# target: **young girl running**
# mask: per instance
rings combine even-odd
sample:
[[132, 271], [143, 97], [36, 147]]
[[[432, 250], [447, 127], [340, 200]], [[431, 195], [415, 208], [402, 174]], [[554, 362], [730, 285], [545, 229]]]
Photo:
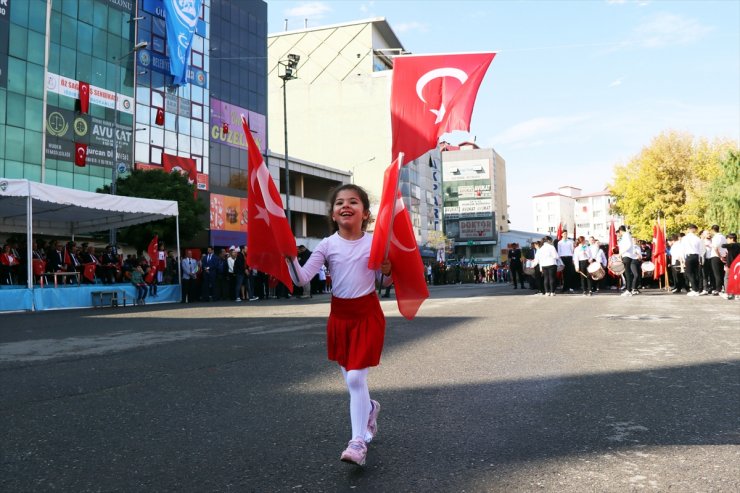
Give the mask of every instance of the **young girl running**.
[[336, 188], [331, 196], [329, 213], [334, 234], [321, 241], [302, 267], [295, 258], [288, 259], [296, 269], [290, 275], [299, 277], [293, 281], [299, 285], [304, 285], [310, 281], [324, 263], [328, 262], [332, 278], [332, 292], [331, 309], [327, 326], [328, 358], [340, 365], [350, 396], [350, 417], [352, 429], [351, 440], [339, 459], [362, 466], [366, 462], [367, 445], [377, 433], [377, 419], [380, 409], [379, 402], [370, 399], [367, 381], [368, 369], [379, 364], [384, 340], [385, 320], [375, 289], [376, 280], [382, 277], [384, 287], [391, 284], [391, 263], [386, 259], [378, 272], [367, 268], [373, 236], [365, 232], [370, 213], [368, 195], [363, 189], [355, 185], [348, 184]]

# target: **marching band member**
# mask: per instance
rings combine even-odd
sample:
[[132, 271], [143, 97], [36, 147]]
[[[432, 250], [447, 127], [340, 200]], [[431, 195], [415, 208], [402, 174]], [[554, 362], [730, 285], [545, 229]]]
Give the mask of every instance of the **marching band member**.
[[681, 241], [681, 246], [685, 260], [685, 275], [691, 291], [686, 294], [689, 296], [699, 296], [701, 291], [700, 284], [700, 277], [701, 265], [704, 255], [704, 245], [701, 239], [696, 235], [697, 229], [696, 225], [690, 224], [684, 237]]
[[[592, 235], [589, 240], [590, 244], [589, 248], [590, 250], [592, 261], [599, 262], [601, 266], [606, 273], [607, 265], [607, 258], [605, 253], [601, 246], [600, 242], [595, 238]], [[595, 290], [598, 292], [601, 285], [603, 284], [605, 277], [602, 278], [594, 282], [595, 286]]]
[[592, 280], [588, 271], [588, 266], [592, 260], [591, 252], [584, 236], [579, 236], [577, 239], [577, 244], [573, 253], [573, 259], [581, 278], [581, 287], [583, 296], [591, 296]]
[[669, 252], [671, 259], [671, 269], [673, 280], [673, 287], [671, 291], [672, 293], [677, 294], [681, 293], [682, 289], [686, 289], [688, 293], [690, 290], [686, 283], [684, 276], [684, 261], [685, 263], [684, 253], [681, 242], [681, 237], [675, 234], [671, 236], [669, 243]]
[[545, 296], [555, 296], [557, 264], [560, 258], [555, 248], [552, 244], [552, 239], [549, 235], [542, 239], [542, 245], [536, 252], [534, 260], [534, 265], [540, 265], [544, 278]]
[[624, 225], [620, 225], [618, 232], [618, 243], [620, 255], [625, 268], [625, 290], [621, 296], [630, 296], [638, 294], [637, 285], [640, 278], [639, 266], [637, 261], [640, 257], [640, 253], [635, 246], [631, 234]]

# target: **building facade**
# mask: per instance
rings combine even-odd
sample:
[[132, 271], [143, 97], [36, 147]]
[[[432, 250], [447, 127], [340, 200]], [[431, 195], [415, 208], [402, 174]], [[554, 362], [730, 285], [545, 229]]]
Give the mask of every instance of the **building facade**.
[[[384, 171], [391, 161], [390, 90], [394, 55], [405, 53], [405, 49], [385, 19], [375, 18], [346, 23], [287, 31], [268, 35], [268, 46], [269, 146], [271, 150], [283, 154], [287, 139], [288, 155], [351, 172], [353, 182], [367, 189], [375, 211], [381, 196]], [[434, 232], [442, 234], [441, 162], [438, 154], [432, 151], [403, 168], [401, 175], [401, 189], [423, 255], [432, 256], [428, 249]], [[297, 67], [297, 78], [285, 81], [279, 77], [289, 54], [301, 57]]]
[[449, 148], [441, 153], [442, 159], [444, 202], [444, 231], [447, 238], [453, 246], [452, 259], [485, 263], [500, 260], [500, 234], [508, 232], [509, 228], [505, 161], [493, 148], [482, 149], [473, 144], [466, 144], [454, 149]]
[[559, 187], [558, 192], [550, 192], [533, 196], [533, 216], [535, 231], [542, 234], [555, 235], [560, 224], [572, 238], [574, 227], [577, 235], [586, 237], [593, 236], [602, 241], [608, 241], [609, 226], [613, 221], [616, 227], [622, 223], [622, 217], [615, 215], [611, 212], [615, 199], [606, 191], [582, 195], [580, 188], [569, 186]]
[[[246, 115], [252, 134], [279, 184], [284, 160], [267, 153], [267, 2], [259, 1], [203, 0], [200, 12], [194, 12], [195, 28], [187, 71], [187, 83], [176, 86], [170, 73], [166, 11], [162, 0], [0, 0], [0, 176], [30, 180], [87, 191], [102, 189], [135, 169], [167, 169], [166, 162], [188, 170], [199, 195], [211, 207], [208, 228], [192, 242], [197, 246], [242, 244], [246, 242], [246, 197], [247, 151], [240, 115]], [[349, 181], [349, 172], [331, 172], [328, 167], [301, 161], [291, 178], [294, 207], [307, 215], [299, 217], [297, 233], [326, 234], [327, 228], [319, 231], [316, 205], [311, 202], [335, 185]], [[89, 87], [89, 111], [82, 111], [80, 91]], [[86, 146], [85, 165], [74, 164], [79, 147]]]

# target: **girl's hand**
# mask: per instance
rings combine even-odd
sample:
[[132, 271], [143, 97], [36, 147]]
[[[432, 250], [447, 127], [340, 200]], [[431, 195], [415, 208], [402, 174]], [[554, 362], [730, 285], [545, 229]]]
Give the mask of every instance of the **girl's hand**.
[[381, 271], [386, 277], [390, 276], [392, 271], [391, 264], [390, 260], [387, 259], [382, 262], [381, 267]]

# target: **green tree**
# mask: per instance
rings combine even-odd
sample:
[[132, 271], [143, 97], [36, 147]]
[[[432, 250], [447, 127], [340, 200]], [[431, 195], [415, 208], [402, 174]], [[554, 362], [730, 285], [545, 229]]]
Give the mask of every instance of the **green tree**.
[[[116, 183], [116, 195], [154, 199], [178, 201], [180, 240], [189, 241], [206, 227], [204, 215], [208, 208], [202, 200], [194, 197], [194, 186], [188, 182], [186, 177], [178, 173], [168, 173], [158, 170], [134, 170], [130, 175], [124, 178], [119, 177]], [[120, 230], [118, 236], [121, 242], [134, 246], [139, 253], [144, 252], [155, 234], [169, 245], [176, 245], [176, 218], [168, 218], [161, 220], [128, 227]], [[103, 193], [110, 193], [110, 189], [108, 185], [97, 191]]]
[[650, 238], [657, 213], [666, 218], [668, 232], [682, 230], [691, 223], [706, 227], [705, 217], [710, 201], [709, 182], [720, 173], [720, 162], [729, 149], [737, 149], [737, 144], [726, 140], [718, 140], [710, 142], [705, 139], [695, 140], [690, 134], [668, 131], [658, 136], [626, 165], [616, 165], [613, 181], [609, 188], [616, 199], [614, 211], [624, 216], [626, 224], [630, 225], [636, 238]]
[[706, 224], [719, 224], [722, 232], [740, 232], [740, 150], [730, 150], [720, 164], [720, 171], [709, 184], [707, 188], [707, 194], [709, 198], [709, 204], [705, 216]]

